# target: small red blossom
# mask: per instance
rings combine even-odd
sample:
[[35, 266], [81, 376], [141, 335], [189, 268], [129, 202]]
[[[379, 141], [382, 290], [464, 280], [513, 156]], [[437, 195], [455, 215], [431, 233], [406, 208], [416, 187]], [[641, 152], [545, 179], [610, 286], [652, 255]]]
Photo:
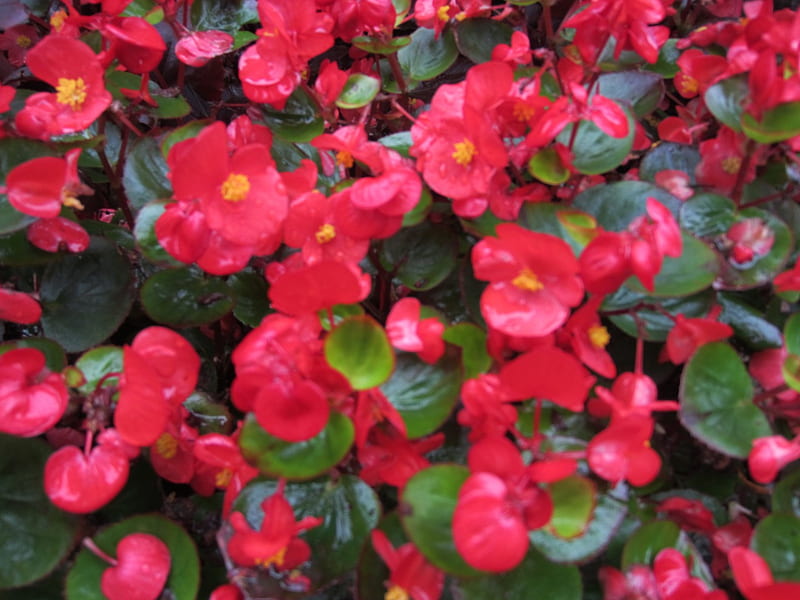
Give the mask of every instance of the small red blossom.
[[605, 349], [610, 340], [610, 335], [607, 329], [602, 324], [597, 312], [603, 300], [603, 296], [592, 296], [583, 306], [573, 313], [565, 325], [558, 333], [557, 338], [561, 346], [571, 349], [582, 363], [604, 377], [611, 378], [616, 376], [616, 367], [610, 355]]
[[675, 324], [668, 334], [665, 346], [662, 352], [662, 359], [667, 358], [675, 364], [681, 364], [687, 361], [698, 348], [707, 343], [723, 340], [733, 335], [733, 330], [729, 325], [716, 321], [718, 310], [704, 318], [688, 318], [680, 314], [675, 316]]
[[175, 54], [181, 62], [189, 66], [196, 67], [204, 66], [212, 59], [227, 53], [232, 49], [234, 41], [231, 35], [221, 31], [210, 30], [190, 32], [179, 40], [175, 46]]
[[114, 564], [103, 572], [100, 582], [100, 588], [108, 600], [156, 600], [160, 597], [168, 578], [172, 561], [169, 549], [163, 541], [154, 535], [142, 533], [132, 533], [119, 540], [116, 549], [117, 558]]
[[51, 219], [40, 219], [31, 224], [26, 233], [26, 237], [31, 244], [42, 250], [49, 252], [57, 252], [66, 251], [72, 253], [80, 253], [87, 249], [90, 243], [90, 236], [80, 224], [62, 217], [56, 217]]
[[627, 372], [620, 375], [615, 381], [610, 391], [599, 386], [594, 389], [597, 395], [589, 404], [591, 414], [600, 417], [611, 415], [613, 419], [623, 418], [629, 415], [638, 415], [650, 417], [653, 411], [663, 411], [678, 410], [679, 404], [674, 401], [657, 401], [657, 388], [654, 381], [648, 376], [640, 373]]
[[362, 466], [360, 477], [371, 486], [383, 483], [402, 489], [413, 475], [431, 464], [423, 455], [442, 446], [444, 442], [444, 434], [440, 433], [410, 442], [402, 432], [395, 428], [382, 427], [372, 429], [366, 445], [358, 448], [358, 459]]
[[740, 546], [734, 548], [728, 553], [728, 557], [736, 584], [743, 595], [748, 600], [794, 600], [800, 593], [800, 583], [792, 582], [775, 582], [770, 568], [764, 559], [755, 552], [747, 548]]
[[748, 457], [748, 465], [753, 479], [760, 483], [770, 483], [775, 480], [779, 471], [790, 463], [800, 458], [800, 439], [790, 440], [778, 435], [755, 439]]
[[6, 51], [7, 57], [9, 62], [16, 67], [24, 66], [26, 54], [39, 40], [39, 34], [35, 27], [25, 24], [10, 27], [0, 34], [0, 50]]
[[21, 324], [32, 324], [40, 321], [42, 310], [40, 304], [32, 297], [25, 293], [12, 290], [5, 288], [0, 288], [0, 321], [8, 321]]
[[624, 480], [635, 486], [641, 486], [651, 482], [659, 473], [661, 466], [661, 458], [650, 446], [649, 441], [653, 431], [654, 423], [651, 418], [636, 413], [612, 421], [609, 427], [595, 436], [589, 444], [587, 450], [587, 460], [592, 471], [602, 478], [612, 483], [617, 483]]
[[401, 300], [394, 305], [387, 318], [386, 331], [390, 341], [395, 348], [410, 352], [416, 352], [422, 360], [430, 364], [434, 363], [444, 354], [445, 346], [442, 336], [444, 325], [435, 317], [420, 319], [421, 303], [415, 298], [408, 297]]
[[734, 266], [743, 267], [756, 260], [761, 258], [769, 253], [774, 243], [775, 235], [771, 227], [760, 218], [754, 217], [744, 219], [733, 224], [724, 235], [725, 240], [732, 245], [730, 259]]
[[367, 296], [371, 288], [371, 278], [356, 266], [331, 260], [322, 260], [309, 266], [286, 272], [275, 278], [269, 291], [269, 297], [275, 309], [289, 315], [300, 316], [339, 304], [350, 304], [359, 302]]
[[388, 590], [385, 595], [386, 599], [436, 600], [440, 598], [444, 585], [444, 573], [429, 563], [412, 543], [403, 544], [398, 548], [394, 548], [386, 535], [381, 531], [376, 529], [371, 532], [371, 539], [373, 547], [390, 570], [390, 574], [386, 584]]

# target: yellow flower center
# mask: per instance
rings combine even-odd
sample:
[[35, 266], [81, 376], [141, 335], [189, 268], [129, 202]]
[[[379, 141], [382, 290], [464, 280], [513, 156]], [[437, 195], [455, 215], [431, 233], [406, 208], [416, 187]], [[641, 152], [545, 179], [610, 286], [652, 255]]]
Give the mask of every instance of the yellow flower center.
[[521, 122], [525, 122], [531, 119], [535, 113], [535, 109], [531, 106], [525, 103], [520, 101], [515, 103], [512, 113], [515, 119]]
[[354, 162], [353, 156], [348, 150], [342, 150], [337, 152], [335, 156], [337, 164], [344, 166], [345, 168], [349, 168], [353, 166]]
[[223, 489], [228, 487], [232, 478], [233, 474], [232, 470], [228, 468], [225, 468], [215, 475], [215, 483], [216, 487]]
[[458, 142], [454, 144], [454, 152], [452, 153], [452, 157], [459, 165], [468, 166], [472, 161], [476, 153], [475, 145], [469, 140], [465, 138], [463, 142]]
[[28, 48], [31, 46], [32, 42], [31, 38], [25, 35], [19, 35], [16, 39], [15, 44], [21, 48]]
[[244, 200], [249, 192], [250, 188], [250, 182], [246, 175], [235, 173], [231, 173], [223, 183], [221, 187], [221, 194], [224, 200], [235, 203]]
[[69, 207], [74, 208], [81, 211], [85, 209], [84, 205], [80, 202], [72, 191], [67, 189], [63, 189], [61, 195], [61, 201], [63, 205]]
[[690, 94], [698, 93], [699, 88], [699, 84], [698, 80], [693, 77], [687, 76], [682, 81], [683, 92]]
[[544, 288], [544, 286], [535, 273], [526, 267], [521, 271], [519, 275], [512, 280], [512, 284], [521, 289], [527, 291], [535, 292]]
[[605, 327], [600, 325], [593, 325], [588, 330], [588, 336], [591, 343], [594, 347], [600, 349], [605, 347], [610, 342], [610, 335]]
[[158, 439], [155, 444], [155, 451], [164, 458], [170, 460], [176, 456], [178, 448], [178, 442], [175, 437], [168, 433], [163, 433]]
[[67, 18], [67, 14], [65, 10], [62, 9], [57, 11], [51, 15], [50, 20], [50, 24], [52, 28], [56, 30], [56, 32], [60, 32]]
[[463, 11], [462, 11], [457, 14], [456, 13], [455, 19], [460, 22], [466, 19], [467, 17], [467, 13]]
[[724, 158], [721, 162], [721, 166], [724, 172], [732, 175], [738, 173], [741, 167], [742, 161], [740, 157], [736, 156], [731, 156]]
[[449, 21], [449, 15], [450, 5], [444, 5], [439, 7], [437, 11], [437, 16], [439, 20], [444, 21]]
[[80, 110], [87, 97], [87, 90], [86, 85], [83, 79], [79, 77], [74, 79], [66, 78], [59, 78], [56, 88], [57, 95], [56, 99], [58, 103], [70, 106], [75, 111]]
[[392, 585], [388, 590], [384, 596], [384, 600], [409, 600], [409, 596], [407, 592], [402, 588], [396, 585]]
[[288, 548], [284, 547], [277, 552], [269, 558], [260, 559], [256, 559], [256, 565], [262, 567], [267, 568], [273, 565], [279, 568], [283, 565], [287, 549]]
[[335, 229], [333, 225], [329, 223], [324, 223], [326, 224], [321, 225], [318, 230], [315, 234], [316, 241], [320, 244], [325, 244], [331, 241], [336, 237], [336, 233]]

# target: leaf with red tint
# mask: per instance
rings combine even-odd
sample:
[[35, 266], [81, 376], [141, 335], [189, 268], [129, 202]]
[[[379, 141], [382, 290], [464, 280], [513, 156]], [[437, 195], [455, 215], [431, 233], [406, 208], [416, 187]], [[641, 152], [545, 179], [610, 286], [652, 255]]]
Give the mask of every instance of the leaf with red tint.
[[134, 533], [124, 537], [117, 545], [117, 563], [103, 572], [100, 585], [103, 594], [110, 600], [155, 600], [160, 597], [171, 568], [171, 555], [165, 543], [153, 535], [141, 533]]
[[369, 276], [362, 273], [358, 267], [329, 260], [323, 260], [313, 265], [284, 273], [275, 280], [269, 291], [269, 297], [275, 309], [292, 316], [300, 316], [339, 304], [350, 304], [359, 302], [364, 299], [369, 292], [370, 282]]
[[234, 40], [232, 36], [222, 31], [209, 30], [192, 32], [178, 41], [175, 47], [176, 56], [181, 62], [189, 66], [196, 67], [204, 66], [213, 58], [225, 54], [232, 49]]
[[108, 446], [98, 446], [92, 449], [88, 456], [75, 446], [64, 446], [51, 455], [46, 462], [44, 473], [44, 489], [53, 504], [66, 511], [81, 514], [92, 512], [102, 507], [117, 495], [127, 481], [129, 470], [129, 459], [116, 448]]
[[24, 293], [4, 288], [0, 288], [0, 321], [8, 321], [21, 324], [33, 324], [40, 320], [42, 311], [41, 307], [37, 301], [29, 295]]
[[35, 246], [47, 252], [57, 252], [65, 250], [74, 253], [82, 252], [88, 248], [90, 241], [89, 235], [81, 225], [71, 220], [60, 217], [49, 219], [40, 219], [32, 224], [28, 229], [26, 234], [29, 242]]
[[584, 402], [595, 380], [574, 356], [554, 347], [539, 347], [518, 357], [504, 366], [500, 374], [501, 382], [516, 399], [539, 398], [549, 400], [563, 407], [576, 412], [583, 410]]
[[460, 490], [457, 504], [453, 516], [453, 537], [456, 548], [467, 563], [474, 568], [497, 573], [511, 570], [522, 561], [527, 551], [529, 544], [527, 528], [519, 510], [512, 506], [507, 497], [508, 491], [505, 481], [490, 473], [474, 473], [466, 480]]

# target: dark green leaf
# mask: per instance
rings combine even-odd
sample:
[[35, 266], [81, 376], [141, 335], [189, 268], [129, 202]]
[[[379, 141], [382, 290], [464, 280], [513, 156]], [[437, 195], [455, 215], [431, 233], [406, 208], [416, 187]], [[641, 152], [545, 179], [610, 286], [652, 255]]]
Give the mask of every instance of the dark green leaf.
[[732, 200], [724, 196], [711, 193], [701, 193], [695, 195], [684, 203], [680, 211], [680, 226], [700, 237], [710, 237], [719, 235], [727, 231], [730, 226], [736, 221], [735, 206]]
[[445, 224], [438, 225], [425, 220], [418, 225], [402, 229], [383, 243], [381, 261], [386, 269], [394, 274], [405, 286], [417, 291], [430, 289], [440, 284], [456, 267], [458, 248], [458, 240], [454, 231]]
[[446, 71], [455, 61], [458, 56], [458, 50], [452, 30], [446, 29], [437, 37], [433, 29], [419, 27], [411, 36], [411, 43], [399, 50], [397, 57], [403, 71], [411, 79], [415, 81], [425, 81], [433, 79]]
[[199, 31], [210, 30], [221, 30], [233, 36], [244, 24], [259, 22], [256, 0], [239, 0], [231, 2], [220, 3], [215, 0], [195, 0], [191, 6], [192, 10], [191, 14], [194, 29]]
[[176, 143], [195, 137], [206, 127], [213, 122], [209, 120], [195, 120], [172, 130], [165, 136], [161, 144], [161, 150], [162, 154], [166, 159], [171, 149]]
[[85, 383], [78, 388], [80, 392], [87, 395], [94, 392], [99, 382], [103, 380], [104, 385], [119, 385], [119, 376], [103, 378], [112, 373], [121, 373], [123, 369], [123, 353], [122, 348], [115, 346], [100, 346], [87, 351], [74, 364], [84, 375]]
[[350, 419], [338, 412], [333, 412], [325, 428], [315, 437], [299, 443], [290, 443], [269, 434], [259, 425], [252, 414], [247, 417], [239, 442], [244, 458], [267, 475], [292, 479], [309, 479], [318, 476], [334, 466], [347, 454], [354, 440], [354, 428]]
[[[101, 550], [112, 556], [116, 556], [116, 547], [121, 539], [132, 533], [145, 533], [156, 536], [167, 545], [171, 556], [171, 570], [165, 587], [171, 592], [175, 600], [195, 600], [200, 580], [200, 565], [195, 544], [183, 528], [165, 517], [156, 514], [134, 516], [104, 529], [94, 536], [93, 540]], [[83, 549], [78, 555], [67, 577], [66, 584], [66, 600], [106, 600], [100, 588], [100, 578], [109, 565], [87, 549]]]
[[776, 581], [800, 581], [800, 518], [790, 514], [771, 514], [760, 521], [756, 526], [750, 544], [751, 549], [760, 555], [767, 562]]
[[389, 149], [390, 149], [395, 151], [408, 158], [409, 156], [409, 150], [413, 143], [410, 131], [402, 131], [382, 137], [377, 141]]
[[324, 343], [324, 353], [328, 364], [347, 378], [351, 386], [357, 390], [365, 390], [382, 384], [388, 379], [394, 366], [394, 354], [385, 331], [378, 323], [368, 316], [354, 316], [346, 319], [329, 334]]
[[360, 108], [369, 104], [375, 97], [380, 89], [380, 82], [377, 78], [361, 73], [356, 73], [349, 76], [341, 93], [337, 99], [336, 104], [339, 108], [348, 109], [353, 109]]
[[663, 45], [660, 50], [657, 62], [654, 64], [646, 64], [642, 67], [646, 70], [651, 71], [659, 74], [668, 79], [674, 77], [680, 69], [677, 63], [682, 51], [677, 48], [678, 39], [673, 38], [668, 40]]
[[772, 510], [776, 513], [782, 513], [791, 514], [795, 516], [800, 516], [800, 470], [796, 469], [790, 472], [785, 473], [777, 483], [774, 488], [772, 496]]
[[324, 132], [324, 120], [318, 115], [316, 104], [306, 91], [298, 87], [288, 99], [283, 110], [279, 111], [267, 105], [263, 105], [264, 120], [269, 128], [277, 135], [286, 141], [295, 142], [307, 142]]
[[135, 212], [154, 200], [166, 199], [172, 196], [172, 188], [167, 176], [168, 168], [157, 141], [152, 136], [137, 139], [126, 159], [123, 175], [123, 187], [131, 208]]
[[720, 121], [733, 130], [738, 132], [742, 130], [741, 123], [743, 106], [750, 94], [746, 76], [744, 74], [725, 79], [711, 86], [704, 94], [705, 103], [713, 115]]
[[0, 504], [2, 508], [2, 526], [0, 530], [0, 555], [4, 558], [0, 563], [0, 589], [25, 585], [43, 577], [55, 568], [67, 555], [74, 543], [78, 532], [78, 519], [52, 506], [43, 489], [43, 474], [45, 462], [50, 453], [50, 447], [39, 439], [26, 439], [0, 434]]
[[783, 343], [780, 329], [770, 322], [762, 312], [752, 307], [735, 295], [727, 292], [719, 292], [718, 300], [723, 309], [719, 319], [720, 321], [729, 325], [733, 328], [736, 337], [741, 340], [754, 350], [761, 350], [780, 347]]
[[433, 202], [432, 194], [427, 187], [423, 186], [420, 198], [416, 206], [404, 215], [402, 224], [404, 228], [412, 227], [421, 223], [426, 219], [432, 208]]
[[183, 264], [174, 259], [163, 247], [159, 242], [155, 233], [155, 223], [165, 211], [166, 203], [157, 201], [142, 207], [137, 216], [133, 233], [138, 247], [144, 257], [155, 264], [167, 266], [179, 266]]
[[764, 415], [753, 403], [753, 386], [746, 368], [733, 348], [721, 341], [704, 345], [691, 358], [682, 375], [680, 395], [681, 407], [679, 413], [680, 420], [693, 436], [722, 453], [739, 458], [747, 458], [754, 439], [771, 435], [772, 430]]
[[635, 218], [645, 214], [647, 198], [651, 197], [657, 200], [673, 213], [677, 217], [682, 204], [679, 200], [664, 190], [652, 184], [641, 181], [622, 181], [609, 184], [594, 186], [579, 194], [575, 199], [572, 207], [594, 216], [600, 226], [609, 231], [624, 231]]
[[228, 280], [228, 284], [233, 292], [236, 300], [236, 304], [233, 311], [235, 317], [245, 324], [255, 328], [270, 311], [270, 304], [267, 296], [268, 286], [264, 278], [256, 273], [247, 271], [242, 271], [231, 276]]
[[377, 37], [365, 36], [358, 36], [352, 39], [352, 44], [358, 48], [372, 54], [392, 54], [411, 43], [411, 37], [407, 36], [399, 37], [388, 40], [383, 40]]
[[[620, 314], [609, 317], [611, 321], [631, 337], [638, 337], [637, 318], [644, 326], [644, 337], [646, 341], [662, 342], [666, 340], [668, 334], [674, 327], [675, 321], [668, 316], [663, 311], [675, 315], [681, 314], [689, 318], [698, 318], [706, 316], [714, 303], [715, 295], [711, 290], [705, 290], [697, 294], [685, 297], [669, 298], [652, 298], [630, 294], [634, 305], [639, 303], [654, 304], [659, 308], [655, 310], [638, 310], [635, 317], [631, 314]], [[629, 307], [615, 304], [613, 300], [618, 297], [622, 298], [624, 293], [609, 296], [602, 310], [612, 310]]]
[[233, 294], [224, 281], [218, 278], [207, 277], [198, 270], [190, 268], [162, 270], [151, 276], [145, 283], [141, 291], [141, 302], [146, 313], [156, 322], [177, 327], [188, 327], [202, 325], [216, 321], [230, 312], [234, 304]]
[[233, 427], [234, 423], [229, 409], [227, 405], [214, 401], [208, 394], [201, 392], [194, 392], [183, 402], [183, 406], [190, 412], [190, 422], [199, 432], [202, 435], [209, 433], [217, 433], [228, 434]]
[[[46, 264], [58, 259], [62, 255], [59, 253], [54, 253], [46, 252], [34, 246], [28, 241], [26, 231], [20, 230], [9, 235], [0, 237], [0, 265], [15, 266], [30, 266]], [[3, 222], [2, 214], [0, 214], [0, 223]], [[0, 213], [2, 213], [2, 208], [0, 208]]]
[[602, 96], [630, 104], [637, 119], [644, 117], [654, 111], [664, 95], [663, 79], [658, 73], [630, 70], [601, 74], [598, 79], [598, 94]]
[[[664, 170], [677, 170], [687, 174], [691, 185], [695, 183], [695, 169], [700, 161], [700, 153], [695, 147], [683, 144], [663, 142], [647, 152], [640, 165], [639, 174], [642, 180], [653, 182], [657, 173]], [[689, 200], [694, 200], [697, 196]]]
[[501, 22], [485, 18], [470, 18], [459, 22], [455, 29], [456, 44], [460, 52], [476, 64], [489, 61], [493, 50], [499, 43], [510, 44], [513, 29], [508, 25]]
[[663, 549], [675, 547], [678, 542], [681, 531], [678, 525], [671, 521], [653, 521], [642, 526], [629, 538], [623, 550], [622, 567], [626, 569], [636, 565], [651, 566], [656, 555]]
[[760, 120], [756, 120], [750, 113], [744, 113], [742, 117], [742, 129], [749, 138], [763, 144], [770, 144], [785, 141], [800, 134], [800, 102], [787, 102], [778, 105], [764, 112]]
[[38, 337], [27, 337], [9, 341], [0, 345], [0, 355], [17, 348], [34, 348], [41, 351], [44, 354], [47, 368], [55, 372], [59, 372], [66, 367], [67, 361], [65, 353], [62, 347], [54, 341], [46, 338]]
[[157, 106], [154, 112], [155, 116], [162, 119], [175, 119], [183, 117], [187, 115], [191, 112], [191, 108], [188, 102], [182, 97], [167, 97], [155, 95], [153, 97], [156, 102]]
[[623, 108], [628, 120], [629, 131], [627, 136], [622, 138], [616, 138], [607, 134], [591, 121], [582, 120], [565, 128], [557, 137], [557, 141], [566, 145], [570, 143], [573, 128], [578, 127], [572, 146], [573, 156], [573, 165], [580, 173], [588, 175], [602, 174], [613, 170], [621, 164], [631, 151], [635, 134], [635, 120], [630, 109]]
[[493, 361], [487, 352], [486, 345], [487, 333], [473, 323], [460, 323], [447, 328], [442, 336], [445, 341], [460, 347], [465, 379], [470, 379], [488, 371]]
[[47, 267], [42, 277], [40, 291], [42, 310], [42, 324], [45, 335], [52, 338], [69, 352], [78, 352], [104, 341], [116, 330], [128, 314], [134, 298], [130, 265], [126, 259], [119, 254], [114, 244], [102, 238], [93, 238], [89, 249], [80, 254], [67, 256]]

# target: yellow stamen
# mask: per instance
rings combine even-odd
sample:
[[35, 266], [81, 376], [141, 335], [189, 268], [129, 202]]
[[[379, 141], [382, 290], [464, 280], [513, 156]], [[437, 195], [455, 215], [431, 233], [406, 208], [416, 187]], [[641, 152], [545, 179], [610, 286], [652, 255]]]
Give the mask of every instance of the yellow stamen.
[[228, 468], [225, 468], [215, 475], [215, 483], [216, 487], [223, 489], [228, 487], [232, 478], [233, 474], [232, 470]]
[[354, 160], [352, 154], [346, 150], [342, 150], [337, 152], [335, 156], [337, 164], [345, 167], [346, 168], [350, 168], [354, 165]]
[[329, 223], [326, 223], [321, 226], [315, 234], [316, 241], [320, 244], [325, 244], [331, 241], [336, 237], [336, 233], [335, 229], [333, 225]]
[[535, 113], [535, 109], [531, 106], [525, 103], [520, 101], [515, 103], [513, 109], [512, 113], [515, 119], [521, 122], [525, 122], [531, 119]]
[[545, 288], [535, 273], [526, 267], [521, 271], [519, 275], [512, 280], [512, 284], [521, 289], [527, 291], [535, 292]]
[[605, 327], [600, 325], [593, 325], [587, 331], [590, 342], [595, 348], [602, 349], [610, 342], [610, 335]]
[[85, 102], [87, 95], [87, 90], [86, 85], [83, 79], [79, 77], [74, 79], [66, 78], [59, 78], [56, 88], [57, 95], [56, 99], [58, 103], [70, 106], [75, 111], [80, 110]]
[[384, 600], [409, 600], [409, 596], [407, 592], [402, 588], [396, 585], [392, 585], [388, 590], [384, 596]]
[[690, 76], [686, 76], [682, 81], [682, 86], [684, 93], [693, 94], [698, 92], [699, 88], [699, 84], [698, 80]]
[[449, 21], [449, 15], [450, 5], [442, 5], [437, 11], [437, 16], [439, 20], [444, 21]]
[[49, 21], [51, 26], [57, 33], [61, 31], [67, 18], [67, 14], [65, 10], [62, 9], [57, 11], [52, 14]]
[[176, 456], [178, 448], [178, 442], [175, 437], [168, 433], [163, 433], [158, 439], [155, 444], [155, 451], [164, 458], [170, 460]]
[[466, 19], [467, 17], [467, 13], [463, 11], [460, 11], [455, 17], [456, 20], [460, 22]]
[[244, 200], [249, 192], [250, 188], [250, 183], [248, 177], [242, 174], [231, 173], [223, 183], [221, 187], [221, 194], [224, 200], [235, 203]]
[[740, 157], [736, 156], [731, 156], [724, 158], [721, 162], [721, 166], [724, 172], [732, 175], [738, 173], [741, 167], [742, 161]]
[[74, 208], [81, 211], [85, 209], [84, 205], [83, 205], [71, 191], [67, 190], [63, 190], [61, 196], [61, 201], [63, 205], [69, 207]]
[[273, 565], [279, 568], [283, 565], [287, 549], [288, 548], [284, 547], [270, 557], [262, 559], [258, 559], [255, 561], [258, 566], [262, 567], [267, 568]]
[[28, 48], [31, 46], [32, 42], [31, 38], [25, 35], [19, 35], [15, 41], [16, 45], [21, 48]]
[[463, 142], [454, 143], [454, 151], [451, 156], [459, 165], [468, 166], [472, 161], [476, 153], [475, 145], [469, 140], [465, 138]]

